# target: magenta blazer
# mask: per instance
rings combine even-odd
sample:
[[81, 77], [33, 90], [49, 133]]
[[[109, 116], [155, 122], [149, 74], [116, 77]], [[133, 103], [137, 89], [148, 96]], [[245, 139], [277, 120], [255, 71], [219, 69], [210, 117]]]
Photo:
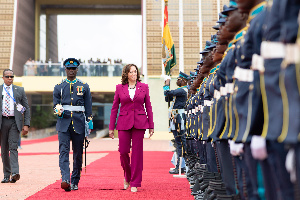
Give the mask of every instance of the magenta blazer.
[[[141, 129], [154, 129], [153, 114], [150, 99], [149, 93], [149, 89], [148, 85], [137, 81], [135, 95], [132, 101], [129, 95], [128, 84], [123, 85], [119, 83], [116, 87], [116, 91], [114, 97], [113, 105], [111, 111], [109, 130], [115, 130], [115, 124], [117, 116], [119, 105], [121, 102], [121, 106], [116, 129], [119, 130], [128, 130], [132, 128]], [[144, 103], [145, 104], [146, 112], [145, 113]]]

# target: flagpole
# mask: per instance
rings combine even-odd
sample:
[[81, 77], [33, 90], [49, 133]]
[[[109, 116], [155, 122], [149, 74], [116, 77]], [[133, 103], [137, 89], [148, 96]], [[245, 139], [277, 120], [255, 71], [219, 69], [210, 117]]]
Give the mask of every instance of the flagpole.
[[183, 0], [179, 0], [179, 72], [184, 72], [184, 55], [183, 32]]
[[[169, 1], [167, 0], [162, 0], [162, 36], [163, 38], [164, 27], [164, 23], [165, 11], [165, 7], [166, 1]], [[160, 76], [165, 77], [165, 72], [164, 65], [162, 62], [162, 75]], [[168, 110], [170, 106], [170, 101], [168, 96]], [[170, 89], [170, 84], [169, 87]], [[170, 119], [169, 122], [170, 124]]]

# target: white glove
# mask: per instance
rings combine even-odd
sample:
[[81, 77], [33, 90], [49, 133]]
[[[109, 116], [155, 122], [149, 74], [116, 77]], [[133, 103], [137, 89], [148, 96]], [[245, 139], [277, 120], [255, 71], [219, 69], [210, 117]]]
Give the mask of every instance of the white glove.
[[291, 182], [295, 183], [296, 181], [296, 172], [295, 153], [294, 149], [290, 149], [286, 157], [285, 165], [287, 170], [290, 174], [290, 178]]
[[251, 140], [251, 144], [250, 145], [252, 155], [254, 159], [262, 160], [266, 159], [268, 155], [267, 154], [266, 141], [264, 137], [254, 135]]
[[243, 154], [243, 150], [244, 144], [242, 143], [238, 143], [238, 144], [231, 140], [228, 141], [228, 142], [230, 146], [230, 152], [232, 156], [239, 156], [242, 152]]
[[164, 77], [164, 81], [169, 80], [167, 79], [171, 79], [172, 78], [168, 75], [165, 75]]
[[61, 116], [64, 111], [64, 109], [62, 105], [61, 104], [57, 104], [54, 110], [54, 114], [56, 114], [60, 116]]

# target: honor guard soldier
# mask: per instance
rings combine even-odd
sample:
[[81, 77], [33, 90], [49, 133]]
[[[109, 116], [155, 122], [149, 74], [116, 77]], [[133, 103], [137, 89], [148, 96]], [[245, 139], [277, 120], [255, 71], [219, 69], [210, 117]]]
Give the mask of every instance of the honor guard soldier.
[[[296, 41], [298, 30], [298, 24], [297, 20], [299, 12], [299, 1], [290, 1], [274, 0], [271, 8], [271, 3], [268, 12], [267, 20], [265, 20], [263, 38], [266, 40], [261, 43], [261, 55], [264, 63], [262, 67], [256, 66], [260, 73], [260, 79], [264, 80], [261, 84], [261, 88], [263, 100], [264, 114], [264, 125], [261, 137], [265, 138], [267, 142], [265, 148], [268, 154], [267, 159], [271, 165], [271, 160], [276, 160], [276, 164], [272, 166], [276, 169], [277, 176], [274, 176], [274, 182], [277, 186], [277, 194], [278, 198], [291, 199], [300, 199], [297, 195], [297, 190], [293, 190], [293, 185], [288, 175], [294, 175], [291, 171], [286, 169], [288, 165], [286, 162], [287, 155], [286, 146], [283, 142], [287, 142], [289, 147], [293, 146], [299, 137], [299, 126], [296, 125], [299, 121], [299, 94], [297, 82], [297, 76], [299, 79], [299, 70], [295, 72], [295, 62], [289, 59], [295, 55], [299, 55], [299, 52], [294, 51], [293, 45]], [[259, 155], [257, 150], [255, 155]]]
[[299, 135], [300, 131], [300, 70], [300, 61], [299, 57], [300, 53], [300, 32], [299, 28], [300, 18], [299, 14], [300, 6], [300, 1], [282, 0], [280, 6], [284, 8], [284, 10], [280, 15], [282, 25], [280, 37], [280, 41], [285, 45], [285, 56], [282, 65], [283, 68], [280, 75], [280, 87], [282, 94], [282, 100], [284, 101], [283, 108], [283, 112], [284, 122], [282, 128], [282, 132], [278, 138], [278, 142], [283, 142], [291, 148], [288, 154], [286, 163], [292, 181], [296, 183], [296, 188], [295, 192], [299, 194], [295, 195], [295, 199], [299, 199], [300, 183], [300, 139]]
[[195, 155], [199, 152], [197, 152], [197, 147], [195, 139], [195, 136], [191, 134], [195, 132], [191, 129], [193, 128], [192, 123], [192, 115], [191, 117], [192, 109], [192, 101], [194, 97], [196, 92], [196, 88], [194, 86], [194, 81], [195, 73], [191, 71], [190, 70], [189, 82], [188, 80], [189, 85], [187, 86], [188, 90], [188, 98], [186, 102], [185, 108], [186, 122], [186, 133], [187, 145], [187, 149], [188, 153], [193, 153], [191, 154]]
[[[255, 177], [257, 173], [257, 159], [259, 159], [263, 174], [267, 199], [273, 199], [277, 198], [281, 199], [293, 199], [293, 187], [289, 180], [285, 180], [288, 174], [284, 166], [286, 152], [284, 146], [273, 140], [268, 140], [267, 146], [263, 134], [261, 138], [260, 136], [263, 131], [264, 123], [264, 114], [266, 114], [263, 109], [262, 96], [263, 91], [260, 86], [262, 84], [259, 69], [254, 58], [255, 55], [261, 56], [261, 44], [264, 37], [262, 34], [266, 23], [272, 19], [268, 19], [269, 14], [265, 1], [260, 1], [254, 2], [249, 0], [247, 3], [243, 4], [238, 3], [238, 7], [241, 12], [249, 12], [248, 28], [241, 42], [241, 50], [236, 53], [237, 65], [234, 75], [237, 80], [235, 84], [235, 90], [236, 98], [235, 105], [237, 109], [239, 120], [238, 126], [239, 130], [236, 142], [243, 142], [246, 162], [248, 166], [250, 177]], [[260, 151], [259, 156], [255, 156], [255, 152], [260, 149], [264, 149], [265, 152]], [[256, 191], [257, 185], [253, 185], [254, 192]], [[277, 175], [276, 177], [274, 174], [275, 170]], [[278, 193], [274, 193], [275, 189]]]
[[[177, 80], [177, 85], [180, 87], [171, 91], [167, 85], [164, 86], [164, 94], [166, 98], [166, 101], [170, 101], [175, 100], [172, 110], [171, 117], [171, 121], [170, 126], [174, 136], [175, 141], [177, 145], [177, 154], [178, 158], [183, 156], [182, 155], [182, 147], [184, 151], [186, 150], [186, 146], [185, 125], [185, 109], [184, 109], [187, 99], [188, 90], [187, 89], [187, 81], [188, 77], [189, 76], [184, 73], [180, 72], [179, 76]], [[177, 164], [175, 169], [170, 171], [169, 173], [172, 174], [178, 174], [179, 172], [179, 167], [180, 159], [177, 159]]]
[[[241, 45], [241, 41], [243, 38], [243, 31], [247, 29], [246, 26], [246, 22], [248, 18], [248, 13], [240, 13], [237, 9], [237, 4], [235, 0], [231, 0], [229, 4], [229, 9], [222, 12], [228, 16], [227, 21], [225, 25], [229, 32], [236, 33], [233, 39], [228, 43], [228, 48], [225, 52], [227, 58], [226, 71], [226, 82], [225, 86], [227, 94], [228, 100], [228, 107], [227, 112], [228, 120], [227, 127], [229, 127], [228, 134], [228, 139], [232, 139], [235, 135], [236, 125], [235, 111], [233, 108], [234, 103], [233, 103], [235, 99], [233, 95], [233, 74], [236, 67], [235, 59], [234, 55], [236, 50], [239, 50]], [[235, 142], [230, 140], [230, 152], [233, 157], [234, 161], [233, 170], [237, 179], [236, 186], [238, 188], [238, 192], [241, 196], [241, 199], [245, 199], [246, 196], [253, 198], [254, 191], [251, 183], [251, 179], [248, 168], [246, 164], [245, 157], [243, 153], [243, 143], [236, 144]]]
[[[58, 84], [54, 87], [53, 98], [54, 111], [58, 116], [56, 128], [58, 132], [59, 146], [59, 164], [62, 177], [61, 188], [67, 191], [74, 190], [78, 190], [78, 185], [82, 168], [82, 157], [84, 140], [93, 128], [92, 115], [92, 98], [89, 85], [78, 79], [76, 77], [78, 71], [79, 61], [73, 58], [68, 58], [63, 63], [68, 78]], [[70, 181], [69, 154], [70, 148], [70, 140], [72, 140], [73, 158], [73, 168], [70, 185]]]
[[[259, 198], [257, 190], [258, 189], [258, 185], [257, 181], [253, 181], [253, 177], [257, 177], [257, 169], [258, 161], [252, 158], [250, 147], [250, 142], [253, 134], [261, 134], [261, 130], [263, 122], [262, 115], [256, 112], [261, 111], [261, 105], [262, 107], [259, 84], [259, 81], [251, 69], [252, 58], [253, 54], [260, 54], [260, 46], [262, 39], [261, 33], [266, 14], [265, 11], [265, 1], [260, 0], [255, 2], [251, 1], [247, 1], [244, 5], [238, 2], [238, 6], [239, 12], [248, 14], [247, 25], [243, 31], [239, 41], [236, 42], [235, 46], [234, 54], [236, 66], [233, 77], [234, 77], [234, 91], [232, 95], [234, 103], [233, 108], [236, 120], [236, 126], [235, 135], [232, 139], [237, 143], [244, 143], [242, 158], [240, 164], [241, 167], [245, 163], [248, 174], [246, 178], [246, 183], [250, 176], [251, 183], [250, 187], [247, 186], [247, 194], [249, 198]], [[267, 194], [275, 190], [268, 187], [273, 185], [274, 181], [266, 180], [265, 185], [267, 199], [275, 199]], [[264, 163], [260, 163], [260, 164], [264, 172]], [[254, 115], [256, 120], [252, 120]], [[263, 172], [265, 178], [267, 174]], [[249, 103], [252, 105], [248, 107]], [[239, 167], [238, 163], [236, 167]]]
[[[193, 141], [195, 138], [195, 132], [194, 127], [192, 124], [192, 113], [193, 105], [192, 103], [195, 96], [195, 89], [194, 85], [195, 77], [195, 73], [191, 71], [190, 72], [190, 81], [189, 81], [191, 85], [187, 86], [189, 87], [189, 97], [187, 101], [185, 106], [186, 112], [186, 120], [188, 124], [187, 131], [187, 138], [191, 140], [192, 142], [190, 143], [193, 143]], [[195, 150], [196, 150], [193, 145], [190, 146]]]

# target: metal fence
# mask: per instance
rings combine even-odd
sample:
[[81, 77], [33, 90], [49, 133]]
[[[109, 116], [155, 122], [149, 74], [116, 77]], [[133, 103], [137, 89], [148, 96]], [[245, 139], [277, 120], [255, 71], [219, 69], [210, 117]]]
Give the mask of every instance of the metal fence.
[[[120, 76], [122, 75], [122, 71], [124, 64], [115, 64], [93, 63], [89, 64], [83, 63], [78, 67], [78, 71], [77, 76], [106, 76], [111, 77], [116, 76]], [[60, 63], [32, 63], [28, 64], [24, 64], [24, 76], [66, 76], [65, 70], [62, 64]]]

